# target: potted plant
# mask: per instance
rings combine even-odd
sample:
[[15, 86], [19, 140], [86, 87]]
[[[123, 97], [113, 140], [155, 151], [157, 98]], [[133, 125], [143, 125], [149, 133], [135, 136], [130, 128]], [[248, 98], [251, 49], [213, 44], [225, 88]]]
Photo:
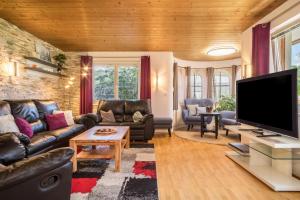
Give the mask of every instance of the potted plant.
[[226, 110], [227, 111], [235, 111], [236, 107], [236, 102], [234, 97], [228, 96], [222, 96], [220, 100], [218, 102], [216, 106], [216, 107], [215, 111], [218, 112]]
[[63, 66], [65, 63], [66, 59], [67, 59], [65, 55], [61, 53], [58, 54], [53, 57], [54, 61], [55, 60], [58, 67], [57, 70], [59, 72], [62, 70]]

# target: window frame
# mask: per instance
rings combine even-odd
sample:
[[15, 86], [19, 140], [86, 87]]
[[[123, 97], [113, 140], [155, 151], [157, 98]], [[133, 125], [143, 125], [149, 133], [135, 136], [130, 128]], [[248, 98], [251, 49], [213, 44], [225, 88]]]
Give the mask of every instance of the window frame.
[[[199, 98], [201, 98], [199, 99], [203, 98], [203, 79], [202, 75], [201, 75], [197, 73], [192, 73], [194, 74], [190, 77], [193, 79], [193, 84], [191, 84], [190, 89], [191, 93], [193, 98], [197, 98], [195, 94], [196, 94], [196, 88], [200, 88], [200, 94], [201, 94]], [[196, 76], [200, 77], [201, 86], [200, 84], [200, 86], [195, 84], [196, 81], [195, 80]], [[192, 83], [192, 80], [191, 81]]]
[[119, 77], [118, 75], [119, 71], [118, 72], [119, 67], [130, 66], [130, 65], [138, 67], [137, 68], [138, 74], [137, 73], [138, 78], [138, 82], [137, 84], [138, 90], [137, 99], [141, 98], [140, 97], [140, 93], [141, 73], [141, 69], [140, 62], [98, 62], [93, 64], [93, 71], [92, 82], [93, 96], [93, 100], [94, 102], [100, 100], [95, 97], [95, 71], [97, 68], [97, 64], [98, 66], [100, 65], [102, 66], [106, 65], [108, 66], [113, 65], [114, 67], [114, 96], [113, 100], [120, 100], [118, 91]]
[[[213, 81], [214, 97], [215, 100], [220, 100], [220, 99], [223, 95], [221, 94], [222, 88], [223, 87], [228, 87], [229, 95], [230, 97], [231, 89], [231, 83], [230, 78], [231, 80], [230, 73], [228, 72], [223, 70], [219, 70], [215, 72], [214, 71]], [[222, 83], [221, 79], [223, 79], [220, 77], [225, 76], [224, 75], [228, 77], [228, 86], [226, 83], [226, 85]], [[215, 80], [216, 78], [214, 77], [219, 76], [220, 78], [219, 79], [219, 83], [221, 84], [217, 85]], [[217, 86], [219, 89], [219, 95], [217, 98]]]

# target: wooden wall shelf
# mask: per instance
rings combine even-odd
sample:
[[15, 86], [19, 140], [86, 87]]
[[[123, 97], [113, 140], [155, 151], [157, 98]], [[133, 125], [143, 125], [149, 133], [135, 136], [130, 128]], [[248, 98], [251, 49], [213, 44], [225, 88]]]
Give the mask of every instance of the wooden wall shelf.
[[[35, 57], [29, 57], [25, 56], [24, 58], [31, 61], [41, 64], [54, 68], [56, 68], [57, 70], [58, 66], [57, 65], [50, 62], [45, 61]], [[63, 70], [65, 70], [68, 68], [62, 67]]]
[[54, 72], [49, 71], [39, 68], [25, 67], [25, 69], [33, 71], [40, 72], [46, 74], [52, 75], [60, 77], [68, 77], [68, 76]]

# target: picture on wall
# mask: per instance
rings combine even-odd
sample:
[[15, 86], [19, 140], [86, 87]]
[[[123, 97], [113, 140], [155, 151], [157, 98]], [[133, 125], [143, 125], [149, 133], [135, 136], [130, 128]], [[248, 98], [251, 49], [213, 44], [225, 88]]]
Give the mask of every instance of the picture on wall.
[[39, 56], [40, 59], [46, 61], [51, 62], [50, 50], [44, 46], [41, 42], [36, 42], [35, 44], [36, 52]]

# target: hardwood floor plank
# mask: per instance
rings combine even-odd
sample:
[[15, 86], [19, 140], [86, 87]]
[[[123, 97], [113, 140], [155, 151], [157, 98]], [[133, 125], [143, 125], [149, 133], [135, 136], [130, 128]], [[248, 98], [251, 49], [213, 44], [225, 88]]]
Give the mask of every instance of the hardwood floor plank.
[[300, 192], [275, 192], [263, 183], [225, 156], [225, 151], [231, 150], [225, 146], [201, 143], [182, 139], [176, 136], [169, 137], [166, 133], [161, 134], [157, 133], [151, 142], [155, 144], [155, 153], [157, 165], [157, 170], [159, 194], [160, 200], [197, 200], [201, 199], [206, 200], [295, 200], [300, 199]]

